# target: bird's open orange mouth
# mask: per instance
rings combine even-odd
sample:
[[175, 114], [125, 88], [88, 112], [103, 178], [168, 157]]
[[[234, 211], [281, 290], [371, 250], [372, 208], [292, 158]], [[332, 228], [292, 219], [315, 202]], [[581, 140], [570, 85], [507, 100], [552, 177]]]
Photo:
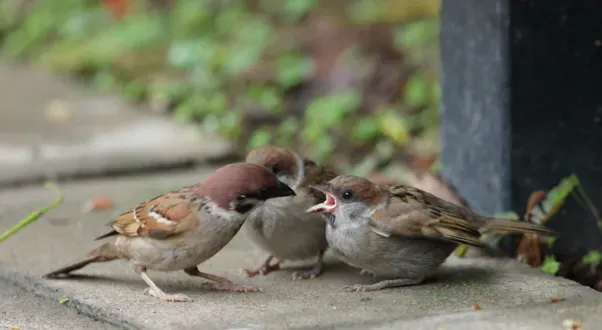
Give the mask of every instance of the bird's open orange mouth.
[[329, 213], [334, 211], [337, 207], [337, 201], [332, 194], [325, 192], [326, 198], [326, 199], [323, 203], [319, 204], [316, 205], [308, 209], [307, 212], [312, 213]]

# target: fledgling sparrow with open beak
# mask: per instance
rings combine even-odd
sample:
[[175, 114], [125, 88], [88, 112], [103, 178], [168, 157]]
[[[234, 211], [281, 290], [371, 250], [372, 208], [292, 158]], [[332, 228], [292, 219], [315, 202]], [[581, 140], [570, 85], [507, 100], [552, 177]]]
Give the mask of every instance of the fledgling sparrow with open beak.
[[[293, 279], [307, 279], [319, 276], [323, 269], [322, 257], [327, 247], [325, 235], [326, 224], [324, 216], [305, 212], [307, 208], [323, 200], [326, 196], [319, 191], [309, 188], [310, 185], [327, 182], [336, 176], [333, 170], [327, 166], [317, 164], [309, 159], [303, 158], [292, 150], [275, 146], [266, 146], [253, 149], [248, 154], [245, 161], [267, 167], [283, 182], [289, 185], [296, 193], [295, 197], [271, 199], [251, 212], [244, 226], [243, 230], [249, 239], [263, 250], [269, 253], [267, 260], [256, 270], [245, 270], [249, 276], [264, 275], [272, 271], [280, 269], [280, 264], [283, 260], [296, 261], [317, 258], [316, 263], [309, 269], [293, 273]], [[278, 259], [278, 263], [270, 264], [273, 258]]]
[[549, 235], [554, 232], [543, 226], [527, 222], [496, 219], [481, 216], [463, 207], [451, 203], [418, 189], [400, 185], [377, 185], [364, 178], [346, 175], [339, 176], [327, 183], [313, 186], [327, 195], [325, 201], [312, 207], [306, 211], [322, 213], [328, 215], [328, 223], [326, 236], [331, 250], [345, 262], [372, 274], [382, 280], [372, 285], [356, 285], [345, 288], [354, 291], [372, 291], [386, 288], [419, 284], [436, 270], [460, 243], [480, 247], [486, 247], [479, 239], [482, 233], [488, 232], [507, 233], [533, 233]]
[[234, 163], [218, 169], [203, 182], [164, 194], [139, 204], [132, 210], [122, 214], [111, 222], [112, 231], [96, 239], [100, 239], [115, 236], [114, 241], [106, 243], [90, 252], [86, 259], [46, 274], [44, 277], [51, 278], [66, 274], [95, 262], [104, 262], [119, 259], [129, 260], [135, 271], [150, 286], [144, 292], [165, 301], [190, 301], [190, 298], [182, 294], [168, 294], [161, 290], [147, 275], [147, 270], [169, 271], [182, 270], [192, 276], [202, 277], [214, 282], [206, 284], [210, 289], [243, 292], [261, 290], [253, 286], [236, 284], [225, 278], [201, 272], [197, 266], [219, 252], [239, 231], [250, 211], [268, 199], [294, 195], [294, 191], [287, 185], [279, 181], [275, 175], [264, 167], [247, 163]]

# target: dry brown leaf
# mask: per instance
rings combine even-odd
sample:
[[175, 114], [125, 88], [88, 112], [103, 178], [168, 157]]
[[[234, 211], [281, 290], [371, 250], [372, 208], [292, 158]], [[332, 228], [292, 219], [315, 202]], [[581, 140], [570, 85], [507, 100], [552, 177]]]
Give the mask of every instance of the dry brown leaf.
[[112, 207], [113, 203], [108, 197], [100, 196], [99, 197], [95, 197], [86, 202], [82, 207], [82, 213], [86, 213], [94, 211], [99, 211], [106, 210]]
[[422, 169], [427, 170], [431, 167], [436, 160], [437, 159], [435, 154], [425, 154], [421, 155], [414, 155], [412, 158], [412, 165], [415, 165], [414, 166]]
[[539, 190], [534, 192], [529, 196], [527, 204], [525, 213], [524, 218], [526, 221], [530, 221], [531, 213], [534, 208], [539, 204], [545, 200], [547, 196], [547, 192], [542, 190]]
[[533, 267], [539, 267], [542, 263], [541, 253], [542, 247], [539, 238], [535, 235], [530, 235], [521, 237], [516, 250], [517, 255], [521, 255], [525, 256], [527, 264]]
[[583, 330], [582, 324], [579, 321], [570, 319], [565, 319], [562, 324], [565, 329], [570, 330]]
[[481, 309], [480, 305], [476, 304], [474, 304], [472, 308], [474, 310], [481, 310]]

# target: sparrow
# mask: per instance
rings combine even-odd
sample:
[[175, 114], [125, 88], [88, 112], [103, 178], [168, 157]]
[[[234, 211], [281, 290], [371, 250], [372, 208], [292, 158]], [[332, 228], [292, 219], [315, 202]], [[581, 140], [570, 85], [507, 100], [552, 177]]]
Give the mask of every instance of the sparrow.
[[553, 234], [552, 230], [537, 224], [519, 221], [496, 219], [479, 215], [463, 207], [446, 201], [419, 189], [401, 185], [379, 185], [361, 177], [344, 175], [335, 178], [327, 183], [311, 186], [327, 195], [325, 201], [308, 209], [307, 212], [327, 214], [326, 237], [330, 248], [336, 256], [348, 264], [369, 273], [382, 280], [374, 284], [348, 286], [344, 288], [351, 291], [373, 291], [388, 288], [420, 284], [428, 276], [438, 268], [460, 243], [478, 247], [486, 247], [480, 239], [481, 234], [488, 232], [507, 233], [535, 233], [545, 235]]
[[200, 271], [197, 266], [217, 253], [230, 241], [239, 230], [250, 212], [268, 199], [294, 195], [294, 191], [264, 167], [248, 163], [235, 163], [219, 168], [203, 182], [166, 193], [139, 204], [134, 208], [116, 217], [110, 224], [113, 230], [95, 239], [114, 237], [113, 241], [104, 244], [88, 253], [85, 259], [44, 275], [45, 278], [55, 278], [79, 269], [91, 263], [112, 261], [118, 259], [128, 260], [137, 274], [149, 285], [145, 293], [165, 301], [178, 302], [192, 301], [186, 295], [165, 293], [147, 276], [147, 270], [169, 271], [182, 270], [189, 275], [204, 278], [214, 282], [205, 284], [210, 289], [236, 292], [261, 291], [258, 287], [236, 284], [225, 278]]
[[[271, 199], [251, 212], [242, 230], [250, 240], [261, 249], [268, 252], [269, 256], [258, 269], [245, 269], [248, 276], [264, 275], [272, 271], [280, 269], [280, 263], [284, 260], [295, 261], [313, 258], [317, 259], [311, 268], [293, 273], [293, 279], [306, 279], [318, 277], [323, 272], [323, 255], [327, 248], [327, 243], [325, 235], [326, 223], [324, 215], [306, 213], [307, 208], [323, 200], [326, 196], [321, 192], [309, 188], [310, 185], [327, 182], [338, 175], [329, 166], [319, 165], [310, 159], [304, 158], [290, 149], [273, 146], [266, 146], [252, 149], [246, 157], [246, 162], [257, 164], [266, 167], [277, 176], [279, 180], [289, 185], [295, 192], [296, 196]], [[275, 257], [279, 261], [270, 264]]]

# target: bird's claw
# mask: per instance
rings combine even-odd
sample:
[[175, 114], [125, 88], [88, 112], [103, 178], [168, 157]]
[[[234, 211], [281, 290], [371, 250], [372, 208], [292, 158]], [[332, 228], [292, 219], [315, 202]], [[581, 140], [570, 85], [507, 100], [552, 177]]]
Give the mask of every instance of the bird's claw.
[[253, 270], [254, 269], [244, 269], [248, 277], [253, 277], [259, 275], [264, 276], [273, 271], [281, 270], [280, 269], [280, 263], [275, 263], [277, 264], [265, 264], [258, 268]]
[[322, 271], [322, 267], [323, 266], [319, 265], [311, 268], [310, 269], [302, 270], [294, 272], [292, 276], [293, 280], [306, 279], [313, 279], [321, 275]]
[[343, 289], [344, 290], [351, 292], [362, 292], [375, 291], [376, 289], [372, 287], [374, 286], [368, 285], [354, 284], [356, 285], [344, 286]]
[[154, 297], [158, 298], [163, 301], [170, 302], [192, 302], [192, 299], [187, 296], [183, 294], [168, 294], [162, 291], [155, 288], [149, 288], [151, 287], [144, 289], [144, 294], [147, 294]]

